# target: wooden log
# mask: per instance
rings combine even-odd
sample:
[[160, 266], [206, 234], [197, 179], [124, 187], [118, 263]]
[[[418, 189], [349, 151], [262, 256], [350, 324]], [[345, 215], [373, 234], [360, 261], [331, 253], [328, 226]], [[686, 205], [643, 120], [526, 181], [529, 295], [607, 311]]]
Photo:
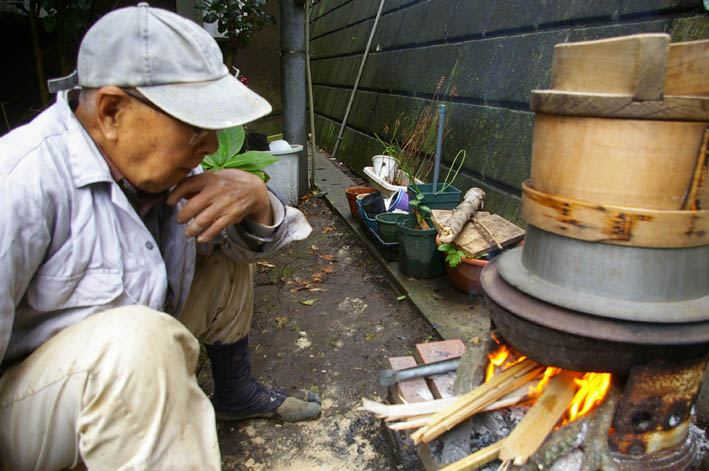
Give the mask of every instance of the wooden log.
[[499, 459], [503, 461], [512, 461], [517, 467], [525, 464], [530, 456], [536, 451], [564, 413], [576, 390], [575, 380], [580, 374], [567, 371], [563, 371], [551, 379], [536, 402], [506, 439], [499, 453]]
[[465, 194], [463, 199], [453, 211], [451, 215], [439, 230], [440, 240], [443, 243], [449, 243], [453, 242], [461, 231], [464, 225], [475, 217], [476, 212], [483, 207], [485, 194], [482, 189], [474, 187], [468, 190]]
[[504, 443], [504, 439], [503, 439], [468, 456], [454, 463], [450, 464], [439, 470], [440, 471], [469, 471], [481, 467], [498, 458], [499, 452]]
[[522, 211], [523, 218], [531, 225], [563, 236], [582, 240], [637, 247], [662, 248], [678, 248], [695, 247], [709, 244], [709, 210], [653, 210], [592, 203], [545, 193], [532, 188], [531, 182], [523, 182]]
[[510, 392], [531, 381], [543, 371], [544, 367], [528, 358], [522, 362], [502, 372], [472, 391], [460, 397], [458, 401], [433, 416], [426, 425], [411, 435], [411, 439], [417, 444], [421, 442], [427, 443], [449, 430], [459, 423], [471, 416]]

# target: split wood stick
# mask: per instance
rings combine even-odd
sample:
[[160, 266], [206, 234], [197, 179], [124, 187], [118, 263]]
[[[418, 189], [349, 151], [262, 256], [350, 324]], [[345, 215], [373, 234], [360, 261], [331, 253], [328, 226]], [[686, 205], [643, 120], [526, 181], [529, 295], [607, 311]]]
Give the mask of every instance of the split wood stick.
[[503, 461], [512, 461], [517, 467], [525, 464], [530, 456], [536, 451], [562, 416], [573, 396], [577, 388], [574, 380], [580, 376], [578, 373], [563, 371], [551, 379], [539, 398], [517, 426], [507, 438], [499, 453], [499, 459]]
[[[530, 391], [535, 389], [539, 381], [533, 381], [522, 386], [516, 390], [508, 394], [501, 399], [483, 408], [478, 412], [486, 412], [501, 409], [506, 407], [510, 407], [524, 401], [530, 397]], [[418, 428], [424, 426], [433, 413], [415, 416], [413, 415], [404, 418], [408, 419], [400, 422], [393, 422], [405, 417], [388, 418], [385, 420], [392, 423], [387, 423], [387, 427], [394, 430], [408, 430]], [[457, 401], [458, 397], [449, 398]]]
[[393, 423], [387, 423], [387, 428], [394, 430], [409, 430], [413, 429], [418, 428], [426, 424], [426, 422], [432, 414], [427, 415], [402, 421]]
[[483, 384], [474, 390], [464, 395], [455, 403], [433, 416], [427, 425], [411, 435], [411, 439], [417, 444], [423, 440], [427, 443], [501, 397], [533, 379], [543, 370], [543, 366], [527, 358], [522, 362], [502, 372], [494, 377], [488, 382]]
[[[449, 398], [403, 404], [386, 404], [368, 399], [362, 397], [362, 406], [360, 409], [376, 414], [378, 418], [383, 418], [389, 421], [412, 418], [416, 416], [427, 415], [429, 416], [440, 411], [459, 400], [460, 396], [455, 396]], [[524, 385], [513, 391], [491, 404], [485, 407], [482, 411], [489, 411], [511, 406], [523, 401], [529, 397], [529, 391], [535, 389], [537, 382], [532, 381], [528, 385]]]
[[376, 414], [381, 418], [385, 417], [391, 420], [396, 419], [407, 418], [412, 416], [436, 413], [455, 402], [459, 398], [455, 397], [403, 404], [385, 404], [364, 398], [362, 400], [362, 409]]
[[453, 211], [451, 215], [441, 227], [440, 238], [441, 243], [450, 243], [454, 241], [466, 223], [473, 219], [477, 211], [482, 208], [485, 194], [482, 189], [474, 187], [467, 191], [463, 199]]
[[503, 439], [470, 455], [439, 470], [440, 471], [469, 471], [483, 466], [496, 459], [503, 444], [505, 439]]

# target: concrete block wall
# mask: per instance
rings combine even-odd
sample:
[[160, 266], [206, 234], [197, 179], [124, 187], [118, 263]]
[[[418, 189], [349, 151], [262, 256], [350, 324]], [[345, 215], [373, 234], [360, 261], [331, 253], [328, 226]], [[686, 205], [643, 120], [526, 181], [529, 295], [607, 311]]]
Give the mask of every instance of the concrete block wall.
[[[677, 41], [709, 38], [709, 16], [700, 0], [448, 0], [386, 0], [369, 52], [336, 157], [359, 173], [381, 149], [374, 135], [384, 136], [392, 129], [397, 118], [416, 116], [423, 106], [430, 105], [438, 82], [444, 78], [438, 100], [447, 105], [446, 137], [444, 141], [442, 176], [460, 148], [468, 152], [464, 167], [454, 184], [463, 190], [477, 185], [487, 192], [486, 208], [520, 224], [520, 187], [529, 174], [534, 115], [528, 111], [530, 90], [549, 88], [552, 51], [556, 43], [605, 38], [645, 32], [667, 32]], [[376, 0], [319, 0], [314, 3], [310, 20], [310, 46], [317, 144], [333, 152], [380, 2]]]

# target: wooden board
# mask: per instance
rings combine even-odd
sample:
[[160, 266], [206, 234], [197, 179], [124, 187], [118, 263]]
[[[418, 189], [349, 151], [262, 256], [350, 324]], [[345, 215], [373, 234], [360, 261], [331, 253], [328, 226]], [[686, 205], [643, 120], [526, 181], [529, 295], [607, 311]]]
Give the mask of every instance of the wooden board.
[[[422, 364], [428, 364], [453, 358], [457, 358], [461, 357], [465, 350], [465, 346], [460, 339], [449, 340], [417, 344], [415, 355], [418, 362]], [[435, 398], [446, 398], [453, 397], [453, 387], [456, 377], [456, 372], [449, 372], [449, 373], [434, 375], [428, 378], [428, 384]]]
[[[495, 242], [491, 239], [487, 233], [476, 224], [468, 221], [454, 242], [467, 256], [473, 258], [484, 253], [491, 251], [497, 248]], [[480, 211], [476, 215], [476, 220], [486, 228], [500, 243], [503, 247], [510, 246], [518, 242], [524, 237], [525, 231], [521, 228], [510, 222], [498, 215]], [[452, 210], [444, 210], [432, 209], [432, 219], [437, 228], [441, 225], [445, 223], [452, 213]]]
[[632, 95], [561, 91], [557, 90], [532, 90], [530, 100], [530, 110], [536, 113], [544, 113], [577, 116], [594, 116], [614, 118], [627, 118], [661, 120], [694, 121], [709, 121], [709, 97], [699, 96], [675, 96], [665, 95], [661, 101], [634, 101]]
[[665, 87], [665, 95], [700, 96], [709, 97], [709, 40], [701, 40], [670, 44]]
[[559, 90], [598, 93], [613, 93], [631, 95], [635, 101], [660, 101], [663, 95], [670, 40], [670, 35], [663, 33], [648, 33], [609, 39], [557, 44], [553, 50], [551, 89]]

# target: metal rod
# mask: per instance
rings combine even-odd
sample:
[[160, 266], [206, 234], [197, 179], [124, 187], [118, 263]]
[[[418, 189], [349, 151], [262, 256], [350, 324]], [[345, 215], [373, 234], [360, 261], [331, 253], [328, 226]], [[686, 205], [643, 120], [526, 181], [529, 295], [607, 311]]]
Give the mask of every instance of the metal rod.
[[439, 115], [435, 156], [433, 172], [433, 182], [432, 190], [434, 193], [438, 191], [438, 187], [439, 171], [442, 147], [443, 130], [445, 111], [445, 104], [441, 104], [439, 108]]
[[358, 72], [353, 88], [343, 119], [340, 130], [338, 134], [332, 156], [335, 157], [337, 153], [351, 108], [358, 86], [369, 51], [372, 41], [375, 32], [384, 6], [385, 0], [381, 0], [377, 14], [372, 28], [370, 34]]
[[308, 88], [309, 105], [310, 109], [309, 115], [310, 119], [311, 149], [311, 157], [310, 161], [311, 171], [311, 175], [309, 187], [312, 191], [315, 187], [315, 177], [316, 173], [315, 166], [316, 144], [316, 139], [314, 115], [314, 107], [312, 85], [312, 81], [309, 44], [309, 32], [310, 8], [311, 0], [306, 0], [305, 30], [306, 72]]

